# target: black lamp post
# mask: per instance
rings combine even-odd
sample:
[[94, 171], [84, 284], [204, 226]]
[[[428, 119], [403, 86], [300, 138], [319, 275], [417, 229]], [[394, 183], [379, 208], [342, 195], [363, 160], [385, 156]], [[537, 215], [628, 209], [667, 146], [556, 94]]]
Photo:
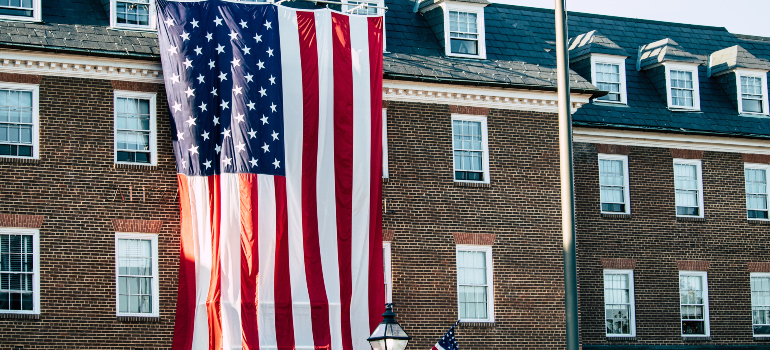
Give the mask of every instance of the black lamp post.
[[408, 342], [411, 338], [395, 320], [396, 314], [392, 311], [393, 303], [386, 303], [386, 310], [383, 314], [383, 320], [367, 340], [370, 344], [373, 350], [404, 350], [406, 347]]

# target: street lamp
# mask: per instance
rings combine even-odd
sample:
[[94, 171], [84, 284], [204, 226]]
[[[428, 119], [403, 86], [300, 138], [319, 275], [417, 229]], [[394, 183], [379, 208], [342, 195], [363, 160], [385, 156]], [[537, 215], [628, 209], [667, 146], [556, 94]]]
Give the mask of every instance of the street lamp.
[[386, 303], [386, 310], [383, 314], [383, 320], [367, 340], [370, 344], [373, 350], [404, 350], [411, 337], [407, 335], [400, 325], [396, 322], [395, 318], [396, 314], [392, 310], [393, 303]]

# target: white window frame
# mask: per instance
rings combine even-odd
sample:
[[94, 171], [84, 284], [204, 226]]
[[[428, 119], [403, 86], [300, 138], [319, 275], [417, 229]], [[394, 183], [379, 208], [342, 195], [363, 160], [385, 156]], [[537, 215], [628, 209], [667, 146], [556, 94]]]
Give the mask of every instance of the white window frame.
[[[751, 311], [752, 323], [752, 332], [754, 337], [759, 338], [766, 338], [770, 337], [770, 334], [753, 334], [754, 330], [753, 315], [753, 307], [755, 306], [752, 301], [751, 307], [752, 307]], [[770, 273], [758, 272], [754, 272], [750, 273], [750, 281], [751, 283], [751, 278], [770, 278]], [[766, 305], [762, 305], [760, 306], [764, 306]]]
[[[753, 70], [741, 69], [736, 71], [736, 84], [739, 114], [755, 116], [766, 116], [770, 115], [768, 108], [770, 105], [768, 101], [767, 71]], [[741, 81], [741, 77], [750, 77], [759, 78], [761, 82], [762, 96], [762, 113], [750, 112], [743, 112], [743, 102]]]
[[620, 101], [614, 101], [594, 99], [600, 103], [627, 104], [626, 76], [625, 63], [626, 57], [600, 54], [591, 54], [590, 58], [592, 83], [595, 87], [597, 83], [596, 77], [597, 69], [596, 67], [597, 63], [617, 65], [619, 66], [619, 75], [620, 85], [619, 87]]
[[[451, 116], [450, 133], [452, 164], [453, 164], [452, 171], [452, 177], [454, 182], [477, 183], [490, 183], [489, 158], [488, 139], [487, 116], [452, 114]], [[455, 120], [481, 122], [482, 132], [482, 156], [483, 158], [482, 163], [484, 178], [482, 181], [463, 180], [457, 180], [455, 174], [455, 163], [454, 150], [453, 123]]]
[[680, 269], [679, 274], [680, 278], [683, 276], [701, 276], [703, 285], [703, 302], [704, 308], [703, 312], [704, 320], [704, 334], [684, 334], [682, 328], [682, 323], [683, 321], [681, 313], [681, 289], [678, 288], [678, 296], [680, 299], [680, 313], [679, 330], [682, 337], [710, 337], [710, 316], [709, 309], [708, 290], [707, 271], [681, 271]]
[[[462, 3], [452, 2], [450, 3], [444, 2], [440, 5], [442, 8], [444, 17], [445, 55], [449, 57], [458, 57], [467, 58], [486, 59], [485, 30], [484, 9], [485, 5], [480, 4]], [[449, 11], [473, 13], [477, 14], [478, 46], [478, 55], [451, 53], [450, 28]]]
[[[675, 213], [677, 217], [691, 217], [704, 218], [704, 191], [703, 187], [702, 164], [702, 160], [698, 159], [688, 159], [676, 158], [672, 160], [674, 165], [681, 164], [696, 165], [696, 170], [698, 177], [698, 195], [699, 215], [695, 216], [691, 215], [679, 215], [676, 211], [676, 200], [674, 207]], [[674, 182], [675, 197], [676, 199], [676, 185]]]
[[[458, 244], [456, 247], [456, 267], [455, 276], [457, 280], [457, 303], [458, 319], [462, 322], [487, 323], [494, 323], [494, 296], [493, 269], [492, 246], [474, 245]], [[487, 294], [488, 308], [487, 312], [488, 318], [486, 319], [464, 319], [459, 317], [459, 313], [460, 303], [459, 299], [460, 287], [458, 276], [460, 266], [457, 258], [459, 251], [478, 251], [485, 252], [487, 272], [487, 287], [488, 296]]]
[[[157, 144], [156, 97], [156, 93], [141, 92], [118, 90], [114, 90], [113, 107], [113, 159], [115, 164], [143, 165], [144, 166], [156, 166], [158, 159]], [[149, 163], [128, 162], [118, 161], [117, 158], [117, 118], [118, 114], [117, 107], [117, 98], [123, 98], [146, 99], [150, 100], [150, 148], [151, 162]]]
[[39, 229], [0, 227], [0, 235], [31, 235], [33, 238], [33, 310], [0, 310], [0, 314], [40, 314], [40, 264], [39, 257], [40, 253], [39, 244]]
[[[115, 247], [115, 308], [117, 316], [144, 317], [159, 317], [159, 283], [158, 260], [158, 234], [140, 233], [116, 232], [114, 241]], [[152, 262], [152, 272], [153, 276], [152, 287], [152, 313], [128, 313], [120, 312], [119, 299], [119, 287], [118, 283], [119, 279], [119, 239], [132, 239], [151, 240]]]
[[[745, 178], [745, 170], [750, 169], [765, 170], [766, 180], [768, 182], [766, 187], [767, 193], [768, 209], [769, 207], [768, 213], [770, 213], [770, 164], [748, 163], [744, 163], [744, 180]], [[748, 201], [746, 204], [746, 212], [747, 220], [766, 221], [770, 221], [770, 214], [768, 219], [756, 218], [749, 218], [748, 215]], [[746, 190], [744, 185], [744, 191]], [[747, 195], [749, 193], [744, 193]]]
[[603, 269], [603, 290], [606, 289], [604, 286], [606, 275], [611, 274], [625, 274], [629, 276], [629, 296], [630, 300], [629, 321], [629, 326], [630, 334], [610, 334], [606, 333], [606, 309], [607, 303], [604, 299], [604, 307], [605, 333], [606, 337], [636, 337], [635, 324], [635, 307], [634, 284], [633, 270], [629, 269]]
[[155, 3], [155, 0], [149, 0], [149, 21], [148, 25], [141, 25], [123, 24], [117, 22], [117, 7], [116, 5], [118, 0], [110, 0], [110, 27], [114, 29], [126, 30], [127, 29], [131, 30], [144, 31], [155, 31], [157, 27], [157, 15]]
[[388, 150], [387, 127], [387, 109], [383, 107], [382, 112], [382, 178], [389, 178], [388, 157]]
[[393, 285], [392, 276], [392, 265], [391, 246], [391, 242], [383, 242], [383, 250], [384, 272], [385, 285], [386, 283], [385, 295], [386, 303], [392, 303], [392, 289]]
[[0, 15], [0, 20], [8, 20], [24, 22], [42, 22], [41, 11], [41, 0], [33, 0], [33, 16], [31, 17], [22, 16], [4, 15]]
[[0, 89], [5, 89], [21, 91], [28, 91], [32, 92], [32, 116], [33, 120], [32, 137], [32, 145], [33, 149], [31, 157], [23, 156], [18, 156], [2, 155], [0, 158], [38, 159], [40, 159], [39, 145], [40, 143], [40, 132], [39, 109], [39, 85], [35, 84], [7, 83], [0, 81]]
[[[694, 64], [684, 64], [664, 63], [665, 71], [667, 102], [668, 108], [673, 110], [694, 111], [700, 111], [699, 84], [698, 69], [698, 65]], [[677, 71], [688, 71], [692, 73], [693, 81], [693, 107], [675, 106], [672, 103], [671, 77], [670, 73], [672, 70]]]
[[[600, 153], [597, 160], [599, 164], [601, 160], [623, 160], [624, 184], [624, 198], [625, 212], [606, 212], [602, 210], [601, 203], [601, 192], [600, 195], [600, 209], [601, 213], [612, 214], [631, 214], [629, 180], [628, 155], [606, 154]], [[601, 177], [599, 178], [600, 184], [599, 190], [601, 191]], [[601, 175], [601, 168], [599, 165], [599, 175]]]

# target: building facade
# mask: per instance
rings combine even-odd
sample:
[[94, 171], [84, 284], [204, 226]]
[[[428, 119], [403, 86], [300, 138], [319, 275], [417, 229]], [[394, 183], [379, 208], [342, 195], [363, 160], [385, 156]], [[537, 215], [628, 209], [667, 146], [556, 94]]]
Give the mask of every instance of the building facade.
[[[770, 167], [770, 127], [767, 80], [770, 39], [736, 35], [719, 28], [573, 13], [569, 17], [577, 222], [577, 241], [581, 343], [584, 349], [767, 348], [770, 332], [770, 261], [767, 256], [768, 205], [767, 172]], [[166, 349], [172, 346], [179, 262], [179, 207], [169, 117], [157, 43], [153, 0], [0, 0], [0, 267], [0, 349]], [[564, 347], [564, 296], [561, 239], [555, 56], [553, 11], [489, 3], [484, 0], [434, 1], [387, 0], [371, 4], [387, 7], [383, 90], [385, 130], [383, 189], [383, 242], [386, 300], [394, 303], [399, 322], [413, 338], [410, 348], [430, 348], [457, 319], [461, 320], [456, 339], [464, 349], [555, 349]], [[347, 2], [332, 8], [361, 14], [381, 14], [382, 9]], [[287, 1], [283, 5], [313, 7], [309, 2]]]

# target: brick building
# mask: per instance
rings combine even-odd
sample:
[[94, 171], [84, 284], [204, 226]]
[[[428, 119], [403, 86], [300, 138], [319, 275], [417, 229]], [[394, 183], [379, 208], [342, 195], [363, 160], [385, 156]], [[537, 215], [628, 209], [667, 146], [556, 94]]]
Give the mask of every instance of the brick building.
[[[770, 39], [741, 36], [717, 28], [573, 13], [570, 18], [574, 128], [581, 342], [584, 348], [766, 348], [770, 262], [767, 255], [767, 170], [770, 166], [767, 77]], [[174, 321], [179, 241], [176, 177], [156, 34], [151, 0], [0, 0], [0, 256], [9, 264], [0, 266], [0, 349], [97, 348], [170, 349]], [[387, 136], [383, 193], [383, 224], [387, 296], [395, 303], [399, 322], [414, 338], [409, 348], [429, 348], [457, 318], [462, 319], [457, 341], [466, 349], [515, 348], [560, 349], [564, 343], [563, 283], [559, 196], [555, 54], [552, 11], [488, 3], [484, 0], [436, 1], [384, 0], [387, 7], [383, 105]], [[356, 14], [377, 13], [377, 8], [357, 8]], [[286, 2], [291, 6], [309, 6], [302, 1]]]

